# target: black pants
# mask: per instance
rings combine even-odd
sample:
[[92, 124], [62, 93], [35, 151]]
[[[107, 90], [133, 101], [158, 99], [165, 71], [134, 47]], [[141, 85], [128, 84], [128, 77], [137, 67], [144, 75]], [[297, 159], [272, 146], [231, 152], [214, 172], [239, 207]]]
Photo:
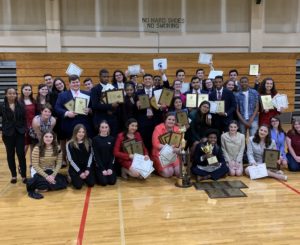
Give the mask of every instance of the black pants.
[[11, 136], [7, 136], [3, 135], [2, 138], [5, 145], [7, 157], [7, 160], [8, 164], [12, 177], [16, 177], [17, 176], [16, 167], [15, 157], [15, 153], [16, 151], [17, 155], [21, 172], [21, 175], [23, 178], [26, 177], [26, 168], [25, 147], [25, 136], [24, 134], [20, 134], [16, 132], [15, 134]]
[[93, 187], [95, 183], [94, 171], [91, 170], [87, 178], [85, 179], [81, 179], [79, 174], [70, 166], [69, 169], [69, 174], [71, 178], [71, 182], [73, 186], [77, 189], [81, 189], [85, 182], [88, 187]]
[[114, 185], [116, 182], [116, 174], [114, 170], [111, 175], [105, 176], [103, 175], [102, 172], [99, 167], [96, 166], [95, 168], [95, 172], [96, 182], [98, 185], [106, 186], [107, 185]]

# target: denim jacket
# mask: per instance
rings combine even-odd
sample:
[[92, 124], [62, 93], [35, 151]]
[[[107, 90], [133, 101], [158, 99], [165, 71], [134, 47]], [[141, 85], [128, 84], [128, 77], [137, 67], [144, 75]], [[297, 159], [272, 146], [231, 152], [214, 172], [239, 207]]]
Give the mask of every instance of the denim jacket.
[[[256, 107], [256, 103], [258, 102], [259, 98], [259, 96], [256, 90], [250, 88], [248, 89], [249, 93], [249, 97], [248, 95], [249, 100], [248, 105], [248, 109], [249, 119], [254, 112]], [[245, 96], [243, 93], [243, 91], [238, 91], [235, 96], [236, 98], [236, 102], [239, 109], [239, 111], [243, 117], [244, 118], [246, 118], [245, 111]], [[258, 113], [257, 113], [254, 120], [257, 121], [258, 119]]]

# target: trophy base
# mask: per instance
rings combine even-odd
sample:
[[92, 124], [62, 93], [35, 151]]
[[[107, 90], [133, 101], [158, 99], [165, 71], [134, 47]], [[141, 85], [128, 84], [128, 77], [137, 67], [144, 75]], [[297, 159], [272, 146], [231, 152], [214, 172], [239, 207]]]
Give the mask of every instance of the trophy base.
[[183, 188], [188, 188], [192, 186], [192, 184], [189, 180], [185, 180], [181, 178], [178, 178], [176, 183], [175, 184], [176, 187]]

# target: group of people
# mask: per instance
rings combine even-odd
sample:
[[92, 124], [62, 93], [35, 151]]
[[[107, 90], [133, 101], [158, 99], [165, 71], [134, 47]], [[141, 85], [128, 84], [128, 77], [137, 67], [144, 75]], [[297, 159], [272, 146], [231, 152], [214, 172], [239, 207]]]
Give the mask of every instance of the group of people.
[[[268, 176], [283, 180], [287, 179], [280, 167], [288, 167], [290, 171], [300, 171], [300, 120], [293, 120], [291, 130], [286, 134], [282, 128], [278, 115], [282, 112], [283, 108], [264, 110], [260, 102], [260, 95], [270, 95], [274, 97], [277, 93], [273, 79], [268, 77], [260, 81], [255, 79], [255, 85], [251, 88], [247, 77], [238, 78], [238, 70], [229, 71], [229, 80], [225, 82], [222, 76], [217, 76], [213, 79], [205, 78], [204, 69], [198, 69], [189, 84], [187, 91], [183, 91], [185, 80], [185, 71], [181, 69], [176, 71], [176, 77], [172, 85], [162, 70], [160, 75], [143, 74], [142, 81], [138, 82], [138, 75], [130, 75], [129, 80], [121, 70], [116, 70], [110, 83], [108, 70], [102, 68], [99, 72], [99, 83], [94, 85], [90, 78], [85, 79], [86, 90], [81, 90], [80, 78], [76, 75], [69, 76], [69, 90], [62, 78], [53, 78], [51, 74], [44, 74], [45, 82], [39, 85], [36, 98], [33, 98], [32, 84], [22, 84], [19, 97], [15, 88], [6, 88], [4, 101], [0, 111], [2, 118], [2, 137], [6, 148], [8, 165], [12, 176], [11, 183], [16, 183], [18, 170], [27, 188], [29, 195], [34, 198], [42, 198], [41, 192], [66, 188], [69, 180], [76, 189], [80, 189], [85, 184], [90, 187], [95, 184], [104, 185], [114, 185], [118, 174], [126, 179], [130, 176], [136, 178], [143, 178], [139, 172], [131, 165], [135, 154], [126, 150], [123, 143], [133, 140], [140, 143], [145, 160], [151, 159], [157, 174], [163, 177], [180, 176], [179, 154], [183, 147], [190, 150], [192, 163], [190, 169], [192, 174], [196, 175], [198, 180], [209, 179], [216, 180], [228, 174], [232, 176], [241, 176], [244, 172], [243, 163], [247, 162], [251, 165], [263, 164], [263, 154], [265, 149], [276, 149], [280, 151], [277, 170], [269, 169]], [[167, 165], [161, 163], [161, 151], [167, 143], [161, 140], [162, 135], [173, 133], [184, 133], [184, 138], [187, 144], [171, 145], [173, 152], [178, 156]], [[147, 95], [150, 100], [158, 89], [168, 89], [174, 91], [172, 101], [169, 105], [156, 103], [144, 109], [140, 100], [142, 95]], [[187, 94], [208, 94], [208, 100], [203, 101], [195, 108], [186, 107]], [[87, 106], [80, 115], [65, 105], [78, 97], [87, 99]], [[123, 90], [123, 102], [108, 103], [106, 97], [109, 90]], [[224, 112], [211, 113], [211, 101], [224, 101]], [[27, 180], [26, 153], [30, 149], [31, 178]], [[187, 114], [188, 119], [185, 124], [179, 122], [178, 115], [183, 112]], [[60, 169], [68, 164], [68, 178], [60, 173]], [[15, 151], [17, 154], [19, 166], [15, 163]], [[244, 174], [249, 175], [248, 167]], [[287, 144], [288, 153], [284, 152]], [[246, 142], [248, 132], [250, 137]]]

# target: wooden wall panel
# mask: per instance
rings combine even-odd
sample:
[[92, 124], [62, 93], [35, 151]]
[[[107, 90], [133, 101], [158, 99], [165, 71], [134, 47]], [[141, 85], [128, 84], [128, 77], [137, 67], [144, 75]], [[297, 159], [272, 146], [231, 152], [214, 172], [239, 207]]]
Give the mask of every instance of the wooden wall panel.
[[[195, 73], [196, 69], [202, 67], [208, 75], [209, 71], [209, 66], [198, 64], [198, 54], [103, 54], [51, 53], [0, 53], [0, 60], [17, 60], [17, 74], [18, 84], [27, 83], [31, 83], [36, 94], [36, 88], [39, 83], [43, 83], [43, 74], [50, 73], [55, 77], [60, 76], [68, 83], [65, 71], [70, 62], [72, 62], [83, 68], [82, 80], [86, 77], [91, 77], [95, 83], [98, 81], [98, 73], [100, 69], [105, 68], [109, 70], [111, 76], [115, 69], [126, 70], [128, 65], [140, 64], [145, 71], [154, 74], [158, 74], [158, 72], [152, 70], [152, 58], [168, 58], [168, 67], [167, 74], [171, 83], [174, 79], [176, 70], [182, 67], [186, 72], [186, 81], [188, 82]], [[275, 80], [277, 88], [280, 93], [286, 93], [289, 97], [290, 106], [289, 111], [293, 111], [294, 107], [295, 89], [296, 58], [300, 58], [300, 54], [282, 53], [218, 53], [214, 55], [214, 69], [224, 71], [224, 79], [227, 80], [229, 70], [234, 69], [238, 69], [239, 73], [239, 77], [244, 76], [249, 76], [251, 84], [255, 78], [248, 75], [249, 68], [249, 64], [260, 64], [261, 78], [267, 77], [271, 77]]]

